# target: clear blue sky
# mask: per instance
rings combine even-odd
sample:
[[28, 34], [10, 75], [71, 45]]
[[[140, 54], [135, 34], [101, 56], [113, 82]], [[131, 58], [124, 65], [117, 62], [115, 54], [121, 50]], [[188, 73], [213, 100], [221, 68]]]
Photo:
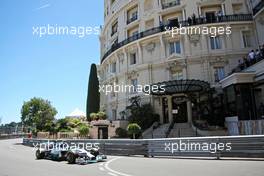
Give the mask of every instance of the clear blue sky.
[[63, 117], [71, 112], [76, 108], [78, 108], [85, 112], [85, 105], [87, 93], [87, 88], [89, 72], [91, 63], [99, 63], [100, 54], [99, 35], [90, 35], [80, 39], [76, 36], [45, 36], [41, 38], [33, 34], [33, 26], [59, 25], [76, 26], [88, 26], [95, 27], [103, 24], [103, 0], [0, 0], [0, 19], [1, 23], [0, 30], [0, 117], [2, 117], [2, 123], [7, 123], [13, 121], [20, 121], [20, 112], [23, 102], [29, 100], [33, 97], [40, 97], [50, 100], [53, 106], [57, 109], [58, 113], [57, 118]]

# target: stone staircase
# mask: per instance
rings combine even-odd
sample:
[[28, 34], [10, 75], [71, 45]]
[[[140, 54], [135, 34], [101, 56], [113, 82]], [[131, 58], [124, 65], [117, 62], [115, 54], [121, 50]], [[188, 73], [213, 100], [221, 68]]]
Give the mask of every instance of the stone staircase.
[[166, 138], [166, 134], [169, 129], [170, 124], [163, 124], [161, 125], [155, 129], [150, 131], [147, 132], [149, 133], [144, 134], [143, 137], [144, 139], [159, 138]]
[[187, 137], [196, 137], [196, 133], [193, 129], [190, 123], [175, 123], [173, 127], [173, 129], [171, 129], [171, 131], [168, 137], [169, 138]]

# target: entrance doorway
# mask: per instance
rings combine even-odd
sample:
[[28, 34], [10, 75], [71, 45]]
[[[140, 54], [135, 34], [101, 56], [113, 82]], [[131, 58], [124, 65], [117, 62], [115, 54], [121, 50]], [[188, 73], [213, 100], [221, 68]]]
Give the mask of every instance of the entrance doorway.
[[187, 104], [187, 102], [185, 98], [177, 97], [173, 97], [172, 100], [173, 117], [174, 122], [177, 123], [187, 123], [188, 121]]
[[[162, 104], [162, 112], [160, 112], [163, 117], [164, 118], [161, 118], [162, 123], [166, 123], [173, 122], [173, 117], [175, 122], [180, 123], [187, 123], [192, 121], [192, 109], [193, 105], [192, 103], [196, 97], [196, 93], [197, 93], [199, 98], [201, 93], [205, 94], [209, 94], [210, 88], [210, 83], [204, 81], [198, 80], [180, 79], [182, 80], [173, 80], [162, 82], [157, 83], [152, 85], [153, 86], [164, 86], [164, 90], [162, 91], [155, 92], [151, 92], [151, 96], [152, 95], [160, 97], [159, 102], [157, 103]], [[199, 101], [200, 103], [200, 98]]]
[[98, 139], [108, 139], [108, 127], [106, 126], [102, 126], [98, 127]]

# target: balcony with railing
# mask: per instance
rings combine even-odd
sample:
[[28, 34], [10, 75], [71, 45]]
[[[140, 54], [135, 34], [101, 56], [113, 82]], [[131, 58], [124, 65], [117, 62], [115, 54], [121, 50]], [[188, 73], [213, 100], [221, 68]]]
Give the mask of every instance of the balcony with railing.
[[166, 2], [162, 2], [162, 9], [165, 9], [176, 6], [181, 5], [181, 0], [174, 0], [176, 1]]
[[112, 45], [112, 47], [103, 55], [101, 59], [101, 63], [110, 55], [115, 51], [120, 48], [130, 43], [143, 38], [149, 36], [163, 32], [167, 31], [168, 29], [169, 28], [181, 26], [182, 27], [187, 27], [191, 26], [208, 24], [221, 23], [233, 22], [246, 21], [252, 21], [253, 19], [252, 15], [250, 14], [241, 14], [239, 15], [227, 15], [219, 17], [215, 19], [211, 19], [209, 20], [205, 18], [197, 18], [190, 20], [181, 21], [177, 23], [164, 23], [157, 27], [141, 32], [130, 37], [118, 43]]
[[250, 70], [250, 68], [256, 66], [256, 65], [264, 60], [264, 51], [262, 50], [257, 54], [256, 54], [254, 58], [245, 58], [243, 61], [239, 60], [239, 62], [237, 66], [233, 69], [232, 69], [231, 73], [228, 74], [230, 75], [234, 73], [237, 73], [245, 71]]

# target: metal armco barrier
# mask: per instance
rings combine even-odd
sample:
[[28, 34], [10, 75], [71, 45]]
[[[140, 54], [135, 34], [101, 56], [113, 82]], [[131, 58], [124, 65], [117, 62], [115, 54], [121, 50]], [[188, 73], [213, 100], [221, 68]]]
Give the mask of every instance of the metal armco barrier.
[[[102, 152], [108, 155], [119, 155], [123, 156], [136, 155], [140, 155], [152, 157], [211, 157], [215, 158], [228, 157], [259, 158], [264, 158], [264, 135], [260, 135], [258, 136], [236, 136], [214, 137], [202, 137], [180, 138], [149, 139], [141, 139], [137, 140], [121, 139], [97, 140], [88, 139], [86, 140], [48, 140], [52, 142], [56, 141], [59, 142], [63, 141], [69, 144], [84, 144], [90, 146], [99, 145], [101, 152]], [[47, 139], [31, 139], [23, 138], [23, 144], [28, 146], [32, 146], [40, 143], [47, 142]]]
[[63, 139], [59, 140], [55, 140], [51, 139], [52, 140], [44, 139], [32, 139], [24, 138], [23, 140], [23, 144], [27, 146], [31, 146], [32, 147], [42, 143], [48, 142], [64, 142], [68, 144], [70, 146], [75, 146], [72, 144], [79, 144], [80, 147], [86, 146], [91, 147], [99, 146], [100, 149], [104, 154], [111, 155], [129, 156], [130, 155], [147, 155], [148, 151], [147, 142], [144, 140], [135, 140], [123, 139], [117, 140], [119, 139], [105, 140], [96, 140], [90, 139], [84, 140], [86, 139], [71, 140], [67, 139], [63, 140]]

